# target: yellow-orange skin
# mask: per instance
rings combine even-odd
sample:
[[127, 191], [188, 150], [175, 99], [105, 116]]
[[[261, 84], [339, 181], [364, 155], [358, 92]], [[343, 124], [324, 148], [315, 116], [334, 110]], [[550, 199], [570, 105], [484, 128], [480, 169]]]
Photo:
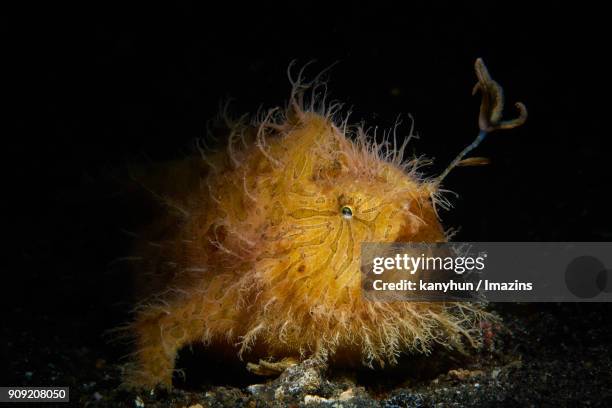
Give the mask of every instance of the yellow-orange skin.
[[[434, 208], [435, 184], [421, 180], [416, 174], [417, 161], [403, 169], [397, 160], [385, 160], [377, 147], [361, 134], [351, 140], [324, 114], [306, 111], [295, 104], [281, 119], [264, 121], [250, 125], [232, 124], [227, 148], [203, 158], [197, 155], [169, 166], [164, 172], [148, 176], [148, 186], [169, 210], [146, 230], [134, 252], [144, 260], [139, 265], [143, 298], [131, 328], [137, 342], [134, 362], [125, 374], [128, 385], [170, 387], [177, 351], [185, 345], [201, 342], [211, 347], [229, 349], [249, 362], [261, 358], [320, 358], [330, 363], [375, 364], [394, 363], [401, 352], [428, 352], [434, 343], [459, 348], [465, 339], [477, 345], [480, 309], [467, 305], [405, 302], [371, 303], [361, 296], [359, 258], [361, 242], [419, 241], [424, 243], [447, 240]], [[341, 209], [347, 205], [353, 212], [352, 218], [343, 217]]]

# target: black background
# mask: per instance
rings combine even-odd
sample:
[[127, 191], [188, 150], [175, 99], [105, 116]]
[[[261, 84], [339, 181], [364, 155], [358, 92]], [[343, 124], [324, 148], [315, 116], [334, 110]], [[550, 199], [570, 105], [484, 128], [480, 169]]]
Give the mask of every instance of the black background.
[[[119, 233], [125, 217], [104, 181], [115, 169], [146, 157], [158, 161], [182, 155], [193, 139], [204, 134], [205, 122], [216, 114], [220, 99], [229, 96], [235, 99], [230, 110], [237, 115], [285, 103], [290, 88], [285, 73], [290, 60], [296, 59], [299, 65], [316, 60], [307, 73], [312, 75], [338, 60], [330, 75], [330, 93], [353, 110], [353, 120], [388, 129], [398, 114], [413, 114], [420, 137], [410, 151], [437, 159], [426, 172], [435, 176], [477, 133], [478, 97], [471, 96], [474, 59], [483, 57], [493, 77], [505, 88], [508, 105], [506, 116], [514, 116], [513, 101], [524, 101], [529, 111], [528, 124], [515, 130], [492, 134], [473, 155], [490, 157], [491, 166], [455, 169], [445, 186], [459, 194], [451, 211], [440, 214], [446, 227], [461, 227], [456, 241], [609, 241], [612, 236], [609, 190], [610, 186], [608, 70], [604, 63], [609, 53], [607, 13], [588, 4], [541, 2], [536, 10], [531, 3], [510, 2], [470, 3], [418, 2], [394, 6], [350, 4], [337, 8], [304, 3], [293, 6], [188, 3], [111, 5], [105, 2], [94, 5], [31, 5], [5, 13], [3, 57], [7, 131], [3, 134], [6, 201], [9, 205], [6, 234], [11, 248], [3, 273], [17, 282], [2, 289], [10, 303], [6, 335], [24, 344], [23, 353], [34, 353], [39, 343], [16, 339], [60, 336], [58, 341], [99, 346], [106, 357], [122, 352], [108, 347], [99, 333], [123, 320], [129, 288], [127, 280], [113, 269], [113, 259], [126, 255], [127, 239]], [[410, 125], [406, 120], [399, 134], [407, 134]]]

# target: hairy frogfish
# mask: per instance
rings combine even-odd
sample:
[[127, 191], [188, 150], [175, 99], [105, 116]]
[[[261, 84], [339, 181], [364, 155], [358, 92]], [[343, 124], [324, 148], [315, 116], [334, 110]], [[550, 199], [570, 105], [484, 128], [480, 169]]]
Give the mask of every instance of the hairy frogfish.
[[125, 327], [134, 340], [135, 352], [125, 371], [125, 384], [140, 387], [171, 387], [178, 350], [198, 342], [215, 350], [229, 351], [244, 360], [250, 370], [259, 373], [276, 362], [314, 360], [327, 364], [356, 364], [368, 366], [395, 364], [402, 353], [428, 353], [436, 343], [450, 348], [477, 347], [482, 343], [481, 322], [491, 317], [482, 304], [451, 302], [371, 302], [362, 296], [360, 280], [360, 247], [363, 242], [443, 242], [449, 240], [436, 209], [445, 205], [441, 183], [448, 172], [458, 165], [479, 164], [479, 158], [464, 158], [491, 131], [515, 127], [525, 122], [526, 108], [518, 102], [519, 116], [514, 120], [502, 121], [503, 97], [501, 87], [491, 78], [481, 59], [476, 60], [477, 83], [474, 90], [482, 95], [478, 137], [437, 177], [425, 177], [421, 171], [424, 159], [403, 157], [411, 136], [399, 138], [392, 128], [381, 141], [367, 134], [362, 126], [350, 126], [340, 103], [326, 101], [326, 84], [318, 77], [309, 83], [303, 80], [303, 70], [294, 76], [288, 69], [292, 89], [286, 106], [235, 119], [222, 114], [224, 132], [215, 131], [213, 138], [198, 141], [192, 155], [135, 177], [163, 210], [139, 234], [133, 249], [139, 297], [132, 321]]

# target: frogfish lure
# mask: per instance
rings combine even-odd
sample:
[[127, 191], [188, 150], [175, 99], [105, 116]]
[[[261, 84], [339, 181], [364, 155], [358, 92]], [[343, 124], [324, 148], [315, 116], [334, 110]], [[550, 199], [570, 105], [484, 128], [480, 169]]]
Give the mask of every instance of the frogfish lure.
[[132, 177], [147, 189], [160, 211], [140, 233], [133, 248], [139, 295], [133, 320], [123, 328], [134, 338], [135, 352], [125, 371], [124, 384], [137, 387], [171, 387], [178, 350], [195, 343], [240, 357], [254, 373], [267, 374], [285, 365], [310, 359], [325, 364], [362, 364], [368, 366], [394, 364], [401, 353], [428, 353], [435, 344], [457, 349], [482, 345], [481, 322], [494, 317], [480, 304], [431, 302], [369, 302], [361, 295], [359, 250], [362, 242], [443, 242], [449, 240], [435, 210], [447, 203], [442, 196], [441, 182], [456, 166], [484, 164], [484, 159], [466, 157], [490, 132], [517, 127], [526, 122], [526, 106], [517, 102], [518, 118], [503, 121], [503, 90], [490, 76], [481, 58], [475, 64], [477, 79], [473, 92], [481, 95], [478, 135], [438, 177], [428, 178], [421, 175], [422, 158], [404, 159], [405, 148], [413, 132], [400, 143], [393, 128], [380, 143], [360, 126], [349, 126], [347, 117], [339, 119], [342, 104], [326, 101], [326, 84], [318, 77], [309, 83], [303, 79], [303, 69], [293, 76], [291, 63], [287, 72], [292, 88], [287, 106], [233, 120], [222, 112], [225, 130], [221, 149], [209, 149], [210, 140], [199, 140], [193, 155]]

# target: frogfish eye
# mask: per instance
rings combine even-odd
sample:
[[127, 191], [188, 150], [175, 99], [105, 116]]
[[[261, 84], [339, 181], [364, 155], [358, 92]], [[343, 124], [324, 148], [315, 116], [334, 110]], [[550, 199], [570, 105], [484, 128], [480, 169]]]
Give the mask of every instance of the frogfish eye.
[[341, 209], [341, 213], [343, 217], [343, 218], [348, 219], [352, 218], [353, 214], [353, 213], [352, 209], [348, 206], [343, 206]]

